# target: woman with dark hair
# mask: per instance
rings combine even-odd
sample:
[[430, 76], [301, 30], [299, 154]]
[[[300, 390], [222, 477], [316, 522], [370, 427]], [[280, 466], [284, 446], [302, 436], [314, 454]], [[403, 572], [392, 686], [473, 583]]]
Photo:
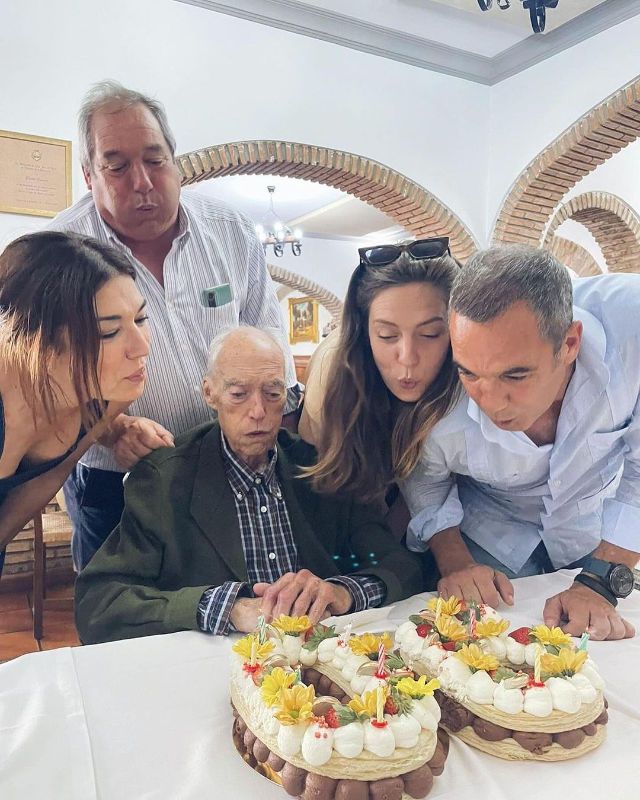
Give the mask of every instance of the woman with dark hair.
[[[116, 437], [119, 426], [113, 421], [144, 389], [149, 341], [145, 302], [134, 284], [135, 271], [124, 254], [87, 236], [54, 232], [40, 232], [15, 239], [0, 256], [0, 519], [0, 548], [4, 547], [32, 515], [54, 495], [81, 455], [101, 436]], [[4, 550], [0, 554], [0, 572], [4, 559]]]
[[350, 281], [335, 349], [319, 362], [326, 376], [319, 403], [317, 376], [310, 375], [308, 391], [311, 408], [322, 407], [321, 419], [300, 418], [300, 430], [303, 438], [313, 439], [320, 455], [317, 464], [307, 472], [313, 476], [318, 489], [328, 492], [353, 492], [361, 501], [381, 501], [392, 484], [407, 477], [420, 459], [422, 445], [432, 427], [453, 407], [459, 395], [459, 383], [452, 362], [447, 323], [447, 307], [450, 289], [459, 264], [450, 254], [447, 237], [419, 240], [405, 245], [388, 245], [360, 249], [361, 260]]

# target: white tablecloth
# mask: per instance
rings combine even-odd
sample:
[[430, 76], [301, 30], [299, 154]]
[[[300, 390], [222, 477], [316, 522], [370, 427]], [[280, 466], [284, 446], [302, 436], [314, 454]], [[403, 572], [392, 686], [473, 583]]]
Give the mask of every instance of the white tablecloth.
[[[249, 769], [235, 752], [230, 735], [232, 721], [227, 688], [230, 640], [189, 632], [80, 648], [64, 649], [26, 655], [0, 667], [0, 800], [250, 800], [284, 800], [286, 793]], [[613, 800], [639, 796], [640, 774], [640, 638], [619, 642], [590, 643], [589, 648], [607, 683], [610, 717], [607, 740], [600, 749], [579, 760], [560, 763], [512, 763], [493, 758], [453, 740], [445, 770], [429, 797], [456, 800], [526, 800], [545, 797], [609, 798]], [[571, 572], [517, 580], [515, 609], [500, 609], [514, 626], [540, 622], [544, 599], [569, 585]], [[371, 628], [393, 628], [426, 604], [424, 594], [395, 605], [386, 622], [371, 623]], [[625, 615], [640, 631], [640, 592], [624, 602]]]

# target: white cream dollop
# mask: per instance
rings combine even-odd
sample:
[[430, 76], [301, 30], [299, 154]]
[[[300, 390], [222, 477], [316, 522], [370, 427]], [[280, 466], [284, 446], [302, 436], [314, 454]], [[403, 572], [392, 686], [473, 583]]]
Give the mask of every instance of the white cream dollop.
[[575, 687], [580, 694], [582, 702], [586, 704], [591, 704], [597, 699], [597, 691], [587, 676], [581, 673], [576, 673], [568, 679]]
[[327, 663], [333, 660], [338, 641], [337, 637], [331, 637], [333, 638], [326, 639], [320, 642], [318, 648], [318, 661], [321, 663]]
[[507, 635], [506, 640], [507, 657], [510, 663], [517, 665], [522, 665], [525, 661], [525, 645], [521, 644], [511, 637]]
[[400, 714], [398, 715], [385, 715], [385, 719], [394, 737], [396, 748], [410, 748], [416, 745], [422, 729], [421, 724], [410, 714]]
[[524, 704], [523, 711], [537, 717], [545, 717], [552, 713], [553, 707], [553, 703], [550, 691], [546, 686], [538, 687], [533, 686], [526, 689], [524, 693]]
[[337, 753], [346, 758], [354, 758], [359, 756], [364, 748], [364, 726], [360, 721], [355, 721], [344, 726], [334, 729], [334, 737], [333, 746]]
[[494, 694], [494, 704], [495, 708], [504, 713], [511, 714], [517, 714], [523, 710], [524, 702], [523, 692], [519, 689], [506, 687], [504, 681], [501, 681], [496, 688]]
[[305, 734], [308, 724], [303, 722], [292, 725], [281, 725], [278, 734], [277, 739], [278, 747], [284, 756], [292, 756], [298, 753], [300, 749], [302, 740]]
[[472, 674], [466, 684], [466, 691], [468, 699], [476, 703], [489, 705], [493, 703], [494, 694], [497, 687], [495, 682], [491, 678], [485, 670], [479, 670]]
[[376, 727], [369, 721], [364, 724], [364, 749], [382, 758], [386, 758], [393, 754], [395, 747], [395, 738], [388, 725], [380, 728]]
[[530, 643], [525, 646], [525, 659], [526, 663], [530, 666], [535, 666], [536, 657], [540, 647], [537, 643]]
[[349, 681], [354, 677], [358, 668], [363, 664], [367, 663], [369, 660], [366, 656], [355, 654], [350, 651], [350, 652], [345, 661], [342, 671], [344, 678]]
[[492, 654], [502, 662], [507, 656], [507, 646], [506, 637], [502, 636], [492, 636], [478, 640], [478, 644], [485, 653]]
[[307, 728], [302, 739], [301, 748], [303, 757], [307, 762], [313, 766], [320, 766], [324, 764], [331, 758], [334, 738], [334, 733], [332, 729], [327, 727], [322, 727], [316, 723], [311, 723]]
[[449, 654], [442, 646], [436, 645], [431, 645], [424, 649], [421, 658], [421, 660], [430, 671], [433, 674], [437, 674], [439, 665], [446, 659]]
[[455, 657], [449, 657], [441, 663], [438, 669], [438, 678], [442, 686], [455, 695], [463, 695], [466, 689], [466, 685], [472, 674], [470, 668], [459, 659]]
[[578, 674], [585, 676], [597, 690], [603, 691], [605, 686], [604, 682], [595, 664], [591, 659], [587, 659]]
[[376, 691], [379, 686], [385, 687], [387, 684], [387, 680], [383, 678], [379, 678], [375, 676], [370, 676], [363, 692], [372, 691]]
[[545, 682], [551, 694], [554, 709], [568, 713], [575, 713], [580, 709], [581, 703], [581, 697], [577, 687], [568, 680], [561, 677], [551, 677]]
[[419, 636], [416, 631], [416, 627], [413, 626], [412, 630], [408, 630], [403, 637], [401, 647], [401, 653], [405, 660], [416, 660], [421, 658], [425, 644], [425, 638]]
[[309, 667], [316, 663], [317, 659], [317, 650], [308, 650], [303, 646], [300, 651], [299, 655], [299, 659], [301, 663], [305, 666]]
[[399, 648], [403, 643], [405, 635], [411, 630], [415, 631], [416, 627], [414, 623], [410, 620], [407, 620], [398, 627], [395, 632], [394, 643], [394, 648]]

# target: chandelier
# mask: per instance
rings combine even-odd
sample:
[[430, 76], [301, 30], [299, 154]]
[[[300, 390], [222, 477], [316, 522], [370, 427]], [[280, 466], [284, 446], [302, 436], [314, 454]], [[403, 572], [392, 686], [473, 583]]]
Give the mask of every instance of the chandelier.
[[274, 198], [275, 186], [268, 186], [270, 208], [261, 223], [255, 226], [256, 232], [266, 254], [268, 246], [272, 246], [275, 256], [279, 257], [283, 256], [285, 245], [290, 243], [293, 256], [300, 256], [302, 249], [302, 231], [298, 229], [293, 230], [283, 223], [276, 213], [274, 207]]
[[[547, 8], [555, 8], [558, 4], [559, 0], [521, 0], [524, 9], [529, 11], [532, 28], [535, 33], [542, 33], [545, 29]], [[487, 11], [493, 6], [493, 0], [477, 0], [482, 11]], [[510, 6], [510, 0], [497, 0], [497, 6], [502, 10], [507, 10]]]

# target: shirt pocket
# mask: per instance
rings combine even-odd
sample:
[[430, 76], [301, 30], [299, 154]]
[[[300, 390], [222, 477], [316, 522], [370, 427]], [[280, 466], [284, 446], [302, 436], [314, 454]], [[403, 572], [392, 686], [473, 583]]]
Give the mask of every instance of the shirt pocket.
[[629, 448], [625, 440], [625, 436], [630, 428], [628, 424], [612, 431], [593, 433], [587, 437], [587, 446], [594, 467], [604, 471], [607, 479], [611, 477], [611, 471], [610, 467], [614, 467], [614, 473], [621, 466], [624, 455]]
[[211, 307], [200, 306], [198, 310], [198, 314], [201, 324], [201, 328], [208, 342], [210, 342], [218, 334], [227, 329], [239, 326], [238, 312], [237, 314], [235, 303], [232, 301], [222, 306], [209, 308]]

